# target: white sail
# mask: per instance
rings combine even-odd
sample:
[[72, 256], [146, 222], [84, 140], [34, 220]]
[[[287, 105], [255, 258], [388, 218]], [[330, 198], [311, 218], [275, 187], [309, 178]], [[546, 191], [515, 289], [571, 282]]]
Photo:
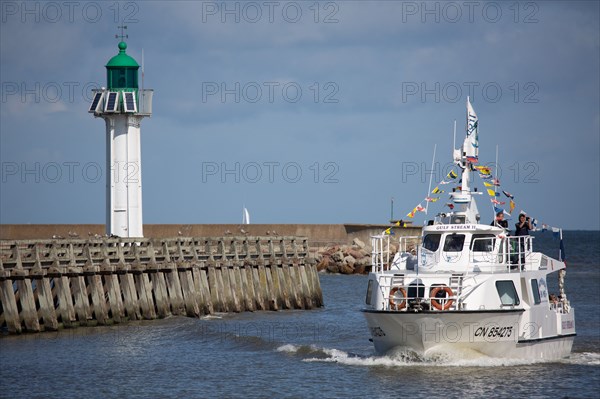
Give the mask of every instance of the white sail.
[[243, 215], [242, 224], [250, 224], [250, 218], [249, 213], [246, 207], [244, 207], [243, 210]]

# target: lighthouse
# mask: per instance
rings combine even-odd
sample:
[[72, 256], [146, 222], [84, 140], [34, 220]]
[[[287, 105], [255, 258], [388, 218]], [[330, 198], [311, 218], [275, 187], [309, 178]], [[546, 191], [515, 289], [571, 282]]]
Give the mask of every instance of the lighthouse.
[[140, 131], [142, 118], [151, 116], [153, 90], [143, 88], [143, 76], [141, 90], [138, 86], [138, 73], [140, 67], [136, 60], [126, 53], [127, 45], [123, 40], [126, 36], [120, 34], [121, 40], [118, 44], [119, 53], [111, 58], [106, 65], [107, 86], [93, 91], [93, 99], [89, 109], [90, 113], [105, 120], [106, 134], [106, 234], [122, 237], [143, 237], [141, 153]]

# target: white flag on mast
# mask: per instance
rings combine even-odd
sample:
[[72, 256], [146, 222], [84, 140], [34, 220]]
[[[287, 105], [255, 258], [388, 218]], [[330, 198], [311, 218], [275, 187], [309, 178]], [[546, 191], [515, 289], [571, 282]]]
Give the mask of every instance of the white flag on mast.
[[466, 136], [463, 145], [463, 151], [467, 157], [473, 157], [477, 158], [479, 145], [478, 140], [478, 118], [470, 102], [469, 96], [467, 99], [467, 127]]
[[250, 218], [249, 213], [246, 207], [244, 207], [243, 210], [243, 217], [242, 224], [250, 224]]

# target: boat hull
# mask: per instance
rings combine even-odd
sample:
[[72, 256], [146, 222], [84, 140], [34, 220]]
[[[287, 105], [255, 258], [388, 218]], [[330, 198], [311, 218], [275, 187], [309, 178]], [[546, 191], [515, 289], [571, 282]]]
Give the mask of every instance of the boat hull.
[[483, 311], [429, 312], [383, 311], [365, 310], [364, 312], [376, 352], [381, 355], [389, 355], [401, 350], [408, 350], [422, 356], [437, 352], [458, 351], [474, 351], [490, 357], [539, 360], [554, 360], [566, 357], [570, 354], [575, 334], [541, 337], [536, 333], [535, 338], [527, 333], [534, 330], [520, 323], [523, 310]]

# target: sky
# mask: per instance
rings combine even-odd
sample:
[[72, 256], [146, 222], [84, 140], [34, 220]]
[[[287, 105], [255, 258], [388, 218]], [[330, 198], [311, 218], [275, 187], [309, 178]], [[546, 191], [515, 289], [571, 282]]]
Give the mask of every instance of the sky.
[[[391, 216], [402, 218], [427, 196], [434, 146], [436, 151], [433, 185], [451, 169], [454, 120], [457, 125], [457, 148], [465, 136], [467, 95], [479, 117], [480, 164], [495, 165], [502, 189], [515, 196], [516, 211], [523, 210], [542, 223], [567, 229], [600, 229], [600, 3], [593, 1], [472, 2], [284, 1], [216, 2], [172, 1], [70, 2], [2, 1], [1, 5], [0, 48], [0, 160], [1, 166], [0, 223], [105, 223], [106, 173], [124, 173], [107, 170], [104, 121], [88, 113], [92, 89], [106, 85], [105, 63], [118, 52], [118, 26], [127, 25], [127, 54], [144, 64], [144, 87], [154, 89], [153, 115], [141, 124], [144, 223], [240, 223], [245, 205], [253, 223], [388, 223]], [[414, 220], [417, 225], [445, 209], [446, 193], [439, 202], [431, 204], [428, 216], [418, 213]], [[483, 221], [492, 220], [493, 209], [486, 193], [477, 199]]]

